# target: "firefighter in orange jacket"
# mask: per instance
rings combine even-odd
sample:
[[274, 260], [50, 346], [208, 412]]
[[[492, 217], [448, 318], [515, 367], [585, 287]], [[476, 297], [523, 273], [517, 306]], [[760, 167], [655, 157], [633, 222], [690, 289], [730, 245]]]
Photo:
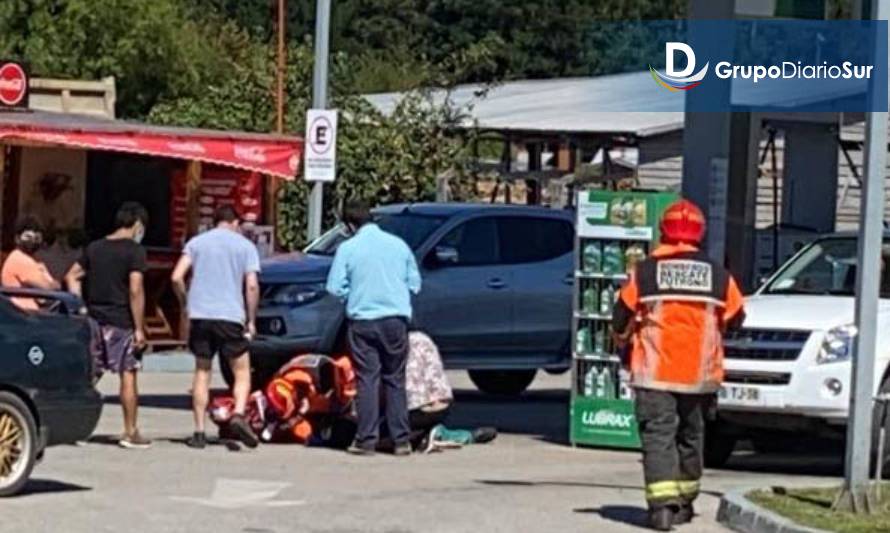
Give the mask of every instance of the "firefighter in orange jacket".
[[705, 417], [723, 380], [723, 357], [722, 334], [728, 328], [738, 327], [744, 319], [743, 297], [735, 280], [720, 264], [707, 257], [698, 247], [705, 233], [705, 219], [699, 208], [689, 201], [679, 200], [666, 210], [660, 225], [661, 243], [648, 258], [637, 265], [621, 292], [613, 314], [613, 328], [619, 344], [630, 342], [632, 384], [636, 394], [636, 412], [642, 444], [645, 481], [650, 523], [653, 529], [667, 531], [675, 525], [691, 521], [694, 514], [693, 503], [699, 492], [699, 481], [702, 475]]

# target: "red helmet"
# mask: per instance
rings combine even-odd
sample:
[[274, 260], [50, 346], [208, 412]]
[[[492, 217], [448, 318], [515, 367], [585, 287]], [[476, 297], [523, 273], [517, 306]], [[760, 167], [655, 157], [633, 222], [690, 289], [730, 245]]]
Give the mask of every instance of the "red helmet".
[[660, 225], [661, 241], [670, 244], [684, 243], [699, 244], [704, 237], [706, 222], [703, 213], [695, 204], [682, 198], [668, 207], [664, 213]]

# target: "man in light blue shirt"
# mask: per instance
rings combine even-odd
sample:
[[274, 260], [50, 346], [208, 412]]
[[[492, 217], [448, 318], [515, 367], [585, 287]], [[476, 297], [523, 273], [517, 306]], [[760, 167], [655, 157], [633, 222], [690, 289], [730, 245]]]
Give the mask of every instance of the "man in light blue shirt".
[[385, 401], [387, 427], [395, 446], [395, 455], [409, 455], [411, 451], [409, 440], [410, 434], [406, 394], [405, 371], [408, 352], [408, 324], [412, 317], [411, 294], [417, 294], [421, 287], [421, 279], [413, 252], [402, 239], [384, 231], [372, 222], [368, 204], [352, 201], [346, 206], [343, 219], [355, 235], [340, 245], [336, 253], [327, 281], [327, 291], [345, 301], [350, 349], [356, 367], [358, 427], [355, 441], [350, 448], [351, 453], [369, 455], [374, 453], [379, 439], [380, 387], [382, 381]]

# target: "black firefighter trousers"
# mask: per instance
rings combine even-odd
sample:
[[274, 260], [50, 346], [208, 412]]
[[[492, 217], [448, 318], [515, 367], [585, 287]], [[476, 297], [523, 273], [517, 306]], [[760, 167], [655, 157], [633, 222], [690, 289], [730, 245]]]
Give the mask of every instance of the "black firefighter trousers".
[[691, 504], [698, 496], [703, 468], [705, 422], [706, 416], [716, 397], [712, 394], [688, 394], [638, 388], [636, 392], [636, 413], [642, 445], [646, 498], [650, 509]]

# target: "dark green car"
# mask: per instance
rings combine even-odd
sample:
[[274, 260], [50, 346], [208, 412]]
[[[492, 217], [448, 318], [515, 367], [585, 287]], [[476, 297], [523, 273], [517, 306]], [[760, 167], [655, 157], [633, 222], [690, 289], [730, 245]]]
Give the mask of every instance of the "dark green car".
[[[47, 446], [76, 442], [90, 437], [98, 422], [102, 405], [101, 397], [94, 387], [94, 372], [90, 349], [90, 329], [86, 318], [79, 313], [82, 306], [79, 300], [65, 293], [1, 288], [0, 293], [0, 497], [14, 494], [24, 487], [35, 464]], [[48, 306], [46, 310], [32, 314], [20, 311], [10, 300], [9, 296], [38, 296]]]

